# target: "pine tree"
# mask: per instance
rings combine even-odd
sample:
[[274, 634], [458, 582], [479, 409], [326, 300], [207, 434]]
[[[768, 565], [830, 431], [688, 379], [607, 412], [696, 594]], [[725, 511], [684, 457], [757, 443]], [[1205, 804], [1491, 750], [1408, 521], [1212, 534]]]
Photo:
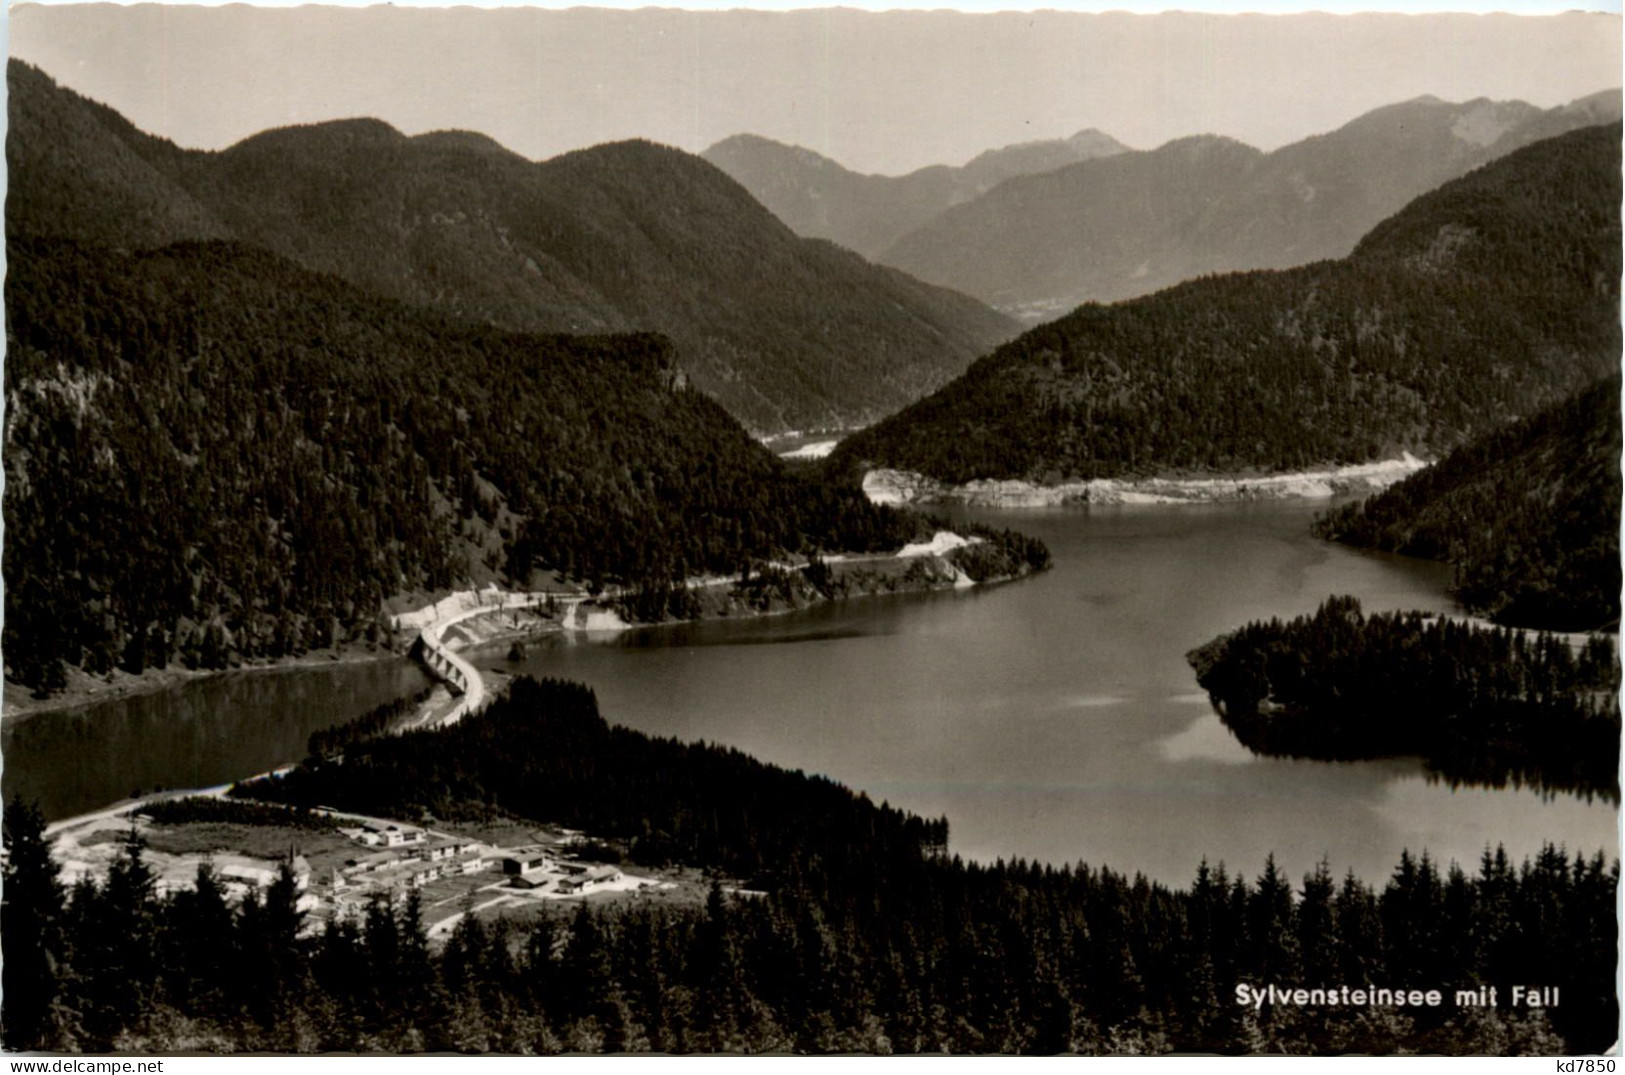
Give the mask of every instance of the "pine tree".
[[170, 900], [164, 915], [166, 925], [164, 946], [168, 956], [162, 973], [170, 1001], [190, 1016], [225, 1024], [233, 1022], [235, 991], [229, 988], [239, 968], [235, 918], [219, 875], [210, 862], [198, 866], [193, 888], [180, 891]]
[[15, 794], [6, 806], [3, 819], [5, 858], [0, 906], [0, 942], [5, 957], [0, 968], [0, 1041], [12, 1051], [44, 1049], [55, 1045], [50, 1014], [60, 992], [58, 973], [62, 950], [61, 917], [64, 894], [59, 876], [60, 871], [44, 835], [45, 823], [37, 804], [26, 804]]
[[144, 859], [145, 842], [133, 824], [124, 837], [122, 851], [109, 870], [107, 882], [100, 890], [89, 888], [75, 895], [86, 900], [75, 938], [75, 971], [80, 978], [86, 1046], [96, 1052], [114, 1048], [121, 1033], [136, 1030], [152, 999], [152, 987], [157, 978], [156, 932], [157, 910], [155, 875]]

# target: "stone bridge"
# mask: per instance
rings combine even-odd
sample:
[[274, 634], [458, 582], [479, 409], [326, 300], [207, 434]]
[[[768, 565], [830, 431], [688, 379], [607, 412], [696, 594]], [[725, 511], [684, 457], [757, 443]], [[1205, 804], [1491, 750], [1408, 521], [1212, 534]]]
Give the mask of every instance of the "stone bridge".
[[396, 629], [419, 627], [419, 637], [412, 650], [428, 671], [461, 697], [452, 709], [435, 723], [440, 726], [452, 724], [469, 714], [480, 711], [488, 702], [487, 687], [477, 669], [444, 642], [444, 632], [457, 623], [490, 613], [535, 607], [566, 596], [550, 592], [514, 593], [489, 590], [460, 592], [424, 608], [394, 617]]

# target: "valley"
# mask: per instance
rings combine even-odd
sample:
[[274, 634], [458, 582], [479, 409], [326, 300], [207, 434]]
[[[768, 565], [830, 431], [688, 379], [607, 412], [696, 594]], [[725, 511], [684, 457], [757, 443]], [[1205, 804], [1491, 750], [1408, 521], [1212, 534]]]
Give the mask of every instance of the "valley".
[[[165, 8], [165, 108], [87, 77], [111, 30], [39, 47], [31, 26], [114, 27], [153, 12], [91, 8], [21, 14], [23, 51], [8, 60], [4, 542], [0, 1046], [56, 1054], [712, 1054], [1597, 1053], [1618, 1035], [1621, 104], [1605, 63], [1509, 91], [1505, 80], [1400, 81], [1318, 102], [1282, 90], [1275, 148], [1167, 122], [1191, 72], [1125, 59], [1120, 93], [1066, 94], [1092, 65], [1003, 58], [997, 92], [966, 97], [999, 34], [1117, 27], [1117, 16], [961, 20], [944, 13], [358, 11], [342, 80], [289, 81], [279, 122], [180, 141], [265, 73], [251, 54], [200, 91], [190, 28], [256, 25], [269, 43], [314, 14]], [[1288, 81], [1360, 49], [1309, 15], [1267, 22], [1167, 15], [1126, 23], [1206, 71], [1264, 70], [1266, 57], [1215, 42], [1293, 27], [1332, 47]], [[1342, 982], [1420, 991], [1469, 981], [1564, 1003], [1326, 1010], [1250, 998], [1252, 985]], [[1574, 21], [1415, 20], [1453, 58], [1486, 31], [1519, 48]], [[366, 72], [429, 24], [470, 27], [416, 54], [396, 93], [370, 97]], [[945, 112], [893, 112], [919, 56], [930, 60]], [[842, 146], [877, 160], [957, 160], [888, 176], [846, 169]], [[512, 149], [581, 123], [595, 139], [530, 157]], [[915, 31], [879, 80], [864, 66], [902, 24]], [[873, 30], [856, 52], [829, 44], [852, 19]], [[641, 81], [658, 102], [611, 115]], [[777, 71], [729, 84], [741, 56]], [[1036, 110], [1034, 87], [1078, 116]], [[1386, 27], [1351, 15], [1338, 33]]]

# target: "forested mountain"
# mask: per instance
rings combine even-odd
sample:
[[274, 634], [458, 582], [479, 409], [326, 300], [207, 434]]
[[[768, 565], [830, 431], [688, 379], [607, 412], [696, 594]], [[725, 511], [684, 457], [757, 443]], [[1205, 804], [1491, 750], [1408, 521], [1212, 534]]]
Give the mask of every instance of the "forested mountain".
[[[645, 864], [678, 852], [747, 881], [759, 895], [730, 897], [715, 885], [704, 909], [648, 900], [577, 906], [523, 925], [466, 915], [438, 950], [424, 937], [422, 904], [375, 899], [362, 915], [304, 933], [292, 872], [234, 909], [208, 866], [192, 888], [159, 898], [138, 844], [127, 844], [105, 883], [64, 888], [42, 840], [40, 816], [15, 801], [6, 811], [4, 1041], [8, 1049], [265, 1051], [1106, 1053], [1203, 1052], [1551, 1054], [1597, 1052], [1614, 1041], [1617, 862], [1549, 846], [1521, 865], [1490, 849], [1469, 870], [1405, 852], [1389, 879], [1335, 878], [1328, 863], [1295, 882], [1269, 859], [1254, 877], [1201, 862], [1189, 887], [1173, 889], [1095, 865], [968, 864], [944, 854], [947, 824], [874, 803], [824, 779], [776, 769], [724, 748], [654, 738], [606, 724], [585, 687], [521, 681], [485, 712], [450, 728], [348, 746], [343, 763], [310, 762], [281, 781], [243, 785], [241, 794], [288, 800], [471, 814], [505, 809], [528, 819], [584, 826]], [[1336, 1003], [1237, 1003], [1237, 986], [1352, 990]], [[1549, 1009], [1511, 1008], [1512, 985], [1557, 985], [1562, 1003]], [[1441, 989], [1437, 1007], [1377, 999], [1376, 990]], [[1453, 988], [1496, 985], [1498, 1006], [1460, 1006]]]
[[5, 464], [5, 657], [8, 678], [46, 691], [63, 679], [63, 661], [93, 674], [181, 660], [193, 667], [222, 667], [230, 654], [277, 657], [375, 631], [383, 598], [407, 590], [491, 578], [525, 586], [543, 568], [589, 583], [663, 584], [692, 572], [737, 572], [744, 563], [794, 550], [897, 548], [928, 523], [870, 505], [855, 487], [822, 485], [788, 470], [705, 395], [686, 385], [669, 342], [653, 335], [536, 336], [447, 321], [237, 243], [189, 243], [133, 253], [51, 239], [8, 242]]
[[1348, 255], [1365, 232], [1415, 198], [1472, 169], [1540, 139], [1621, 118], [1620, 93], [1612, 90], [1546, 112], [1524, 103], [1477, 100], [1458, 105], [1427, 97], [1376, 110], [1338, 129], [1265, 153], [1220, 137], [1185, 138], [1152, 151], [1126, 153], [1008, 181], [971, 202], [949, 209], [878, 254], [878, 259], [921, 278], [966, 292], [1007, 311], [1056, 316], [1085, 301], [1109, 302], [1141, 296], [1204, 274], [1266, 268], [1286, 268]]
[[956, 483], [977, 478], [1023, 478], [1037, 481], [1147, 475], [1179, 469], [1213, 472], [1298, 469], [1313, 464], [1364, 462], [1404, 450], [1433, 455], [1541, 407], [1619, 368], [1620, 128], [1617, 124], [1578, 130], [1525, 148], [1418, 199], [1372, 231], [1348, 258], [1292, 270], [1211, 277], [1116, 306], [1086, 305], [1061, 320], [1034, 329], [979, 361], [951, 385], [841, 444], [829, 461], [834, 468], [893, 467]]
[[900, 176], [868, 175], [850, 171], [837, 162], [812, 151], [747, 133], [727, 138], [704, 151], [703, 156], [743, 185], [752, 195], [799, 235], [827, 239], [873, 259], [904, 235], [920, 227], [951, 206], [972, 200], [1010, 177], [1046, 172], [1074, 163], [1126, 152], [1126, 148], [1105, 133], [1089, 128], [1068, 138], [1021, 143], [986, 151], [960, 167], [934, 165]]
[[475, 133], [445, 132], [409, 138], [378, 121], [361, 119], [264, 132], [219, 153], [187, 151], [141, 132], [110, 110], [82, 98], [16, 60], [8, 65], [10, 93], [8, 235], [50, 237], [144, 248], [179, 240], [233, 238], [276, 252], [310, 270], [333, 273], [371, 291], [466, 320], [527, 332], [657, 331], [673, 339], [690, 378], [756, 431], [861, 424], [938, 386], [1014, 331], [1009, 321], [973, 300], [917, 281], [824, 243], [799, 239], [718, 169], [689, 154], [643, 142], [609, 144], [533, 164]]
[[1617, 374], [1523, 421], [1480, 437], [1379, 495], [1343, 506], [1317, 521], [1317, 533], [1349, 544], [1455, 563], [1455, 593], [1466, 606], [1506, 623], [1560, 630], [1595, 630], [1617, 626], [1620, 617], [1621, 379]]
[[1331, 597], [1311, 616], [1251, 623], [1190, 653], [1189, 660], [1227, 725], [1246, 746], [1260, 753], [1329, 759], [1357, 759], [1413, 754], [1449, 780], [1501, 787], [1509, 783], [1601, 795], [1618, 802], [1620, 664], [1612, 640], [1595, 635], [1577, 653], [1565, 637], [1474, 625], [1413, 612], [1364, 614], [1355, 597]]

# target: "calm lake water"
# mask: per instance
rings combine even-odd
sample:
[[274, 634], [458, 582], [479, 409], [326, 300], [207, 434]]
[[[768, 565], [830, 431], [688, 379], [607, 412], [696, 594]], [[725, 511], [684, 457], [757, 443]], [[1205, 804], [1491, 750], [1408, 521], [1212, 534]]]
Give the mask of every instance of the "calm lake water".
[[4, 767], [0, 782], [7, 800], [14, 791], [39, 802], [48, 819], [65, 817], [103, 807], [137, 792], [218, 785], [304, 758], [310, 733], [361, 715], [384, 702], [420, 691], [430, 682], [416, 662], [397, 658], [351, 664], [258, 671], [209, 677], [180, 688], [101, 703], [81, 709], [35, 715], [6, 727], [0, 736]]
[[[1309, 612], [1330, 593], [1353, 593], [1370, 609], [1451, 609], [1448, 568], [1323, 544], [1306, 532], [1316, 504], [1273, 502], [1256, 504], [1088, 507], [966, 514], [1043, 537], [1057, 566], [1034, 580], [964, 592], [866, 599], [778, 617], [644, 630], [601, 641], [556, 639], [534, 646], [522, 669], [593, 685], [608, 719], [653, 733], [724, 743], [774, 763], [824, 774], [920, 814], [949, 816], [952, 851], [971, 857], [1087, 861], [1183, 884], [1203, 857], [1255, 874], [1270, 851], [1297, 876], [1322, 858], [1376, 881], [1391, 871], [1402, 847], [1473, 864], [1486, 843], [1502, 842], [1519, 857], [1548, 840], [1618, 855], [1616, 811], [1611, 804], [1511, 789], [1453, 789], [1429, 780], [1418, 762], [1326, 763], [1254, 757], [1233, 740], [1213, 713], [1183, 657], [1188, 650], [1250, 619]], [[298, 758], [308, 732], [420, 685], [410, 666], [389, 664], [229, 679], [75, 715], [30, 719], [5, 738], [5, 786], [41, 795], [55, 812], [88, 809], [138, 786], [208, 784]], [[504, 645], [476, 655], [476, 663], [511, 672]]]

